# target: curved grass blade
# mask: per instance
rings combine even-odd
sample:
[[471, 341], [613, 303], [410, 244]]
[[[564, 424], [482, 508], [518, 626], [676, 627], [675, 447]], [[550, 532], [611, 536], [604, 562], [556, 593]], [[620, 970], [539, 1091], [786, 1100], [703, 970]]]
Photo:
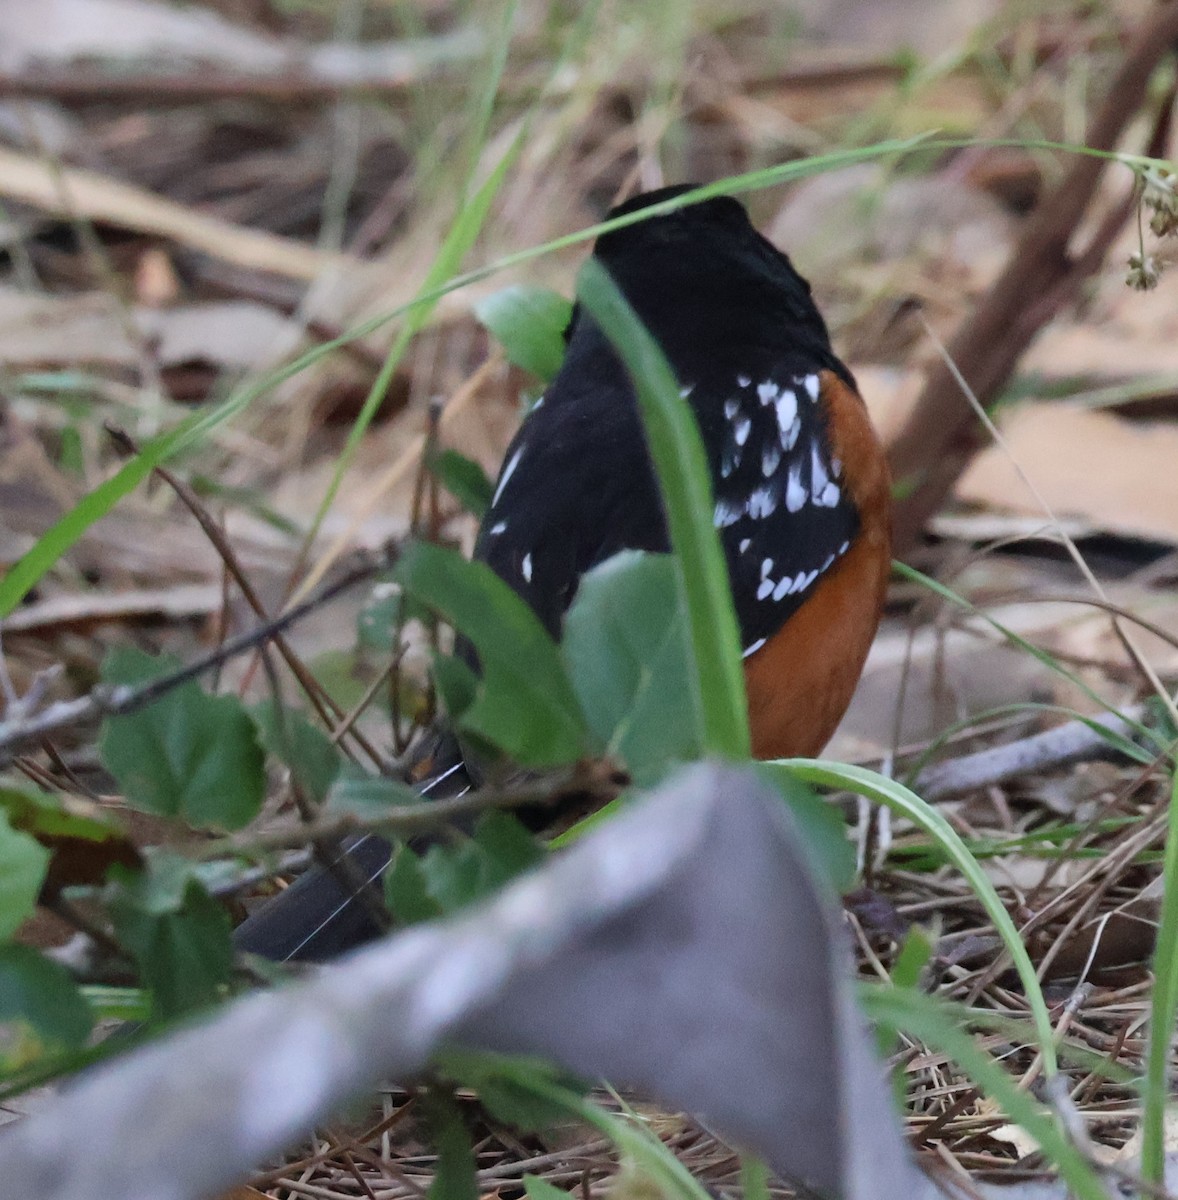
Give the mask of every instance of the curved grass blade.
[[908, 819], [936, 840], [948, 858], [967, 880], [993, 923], [1022, 982], [1038, 1040], [1046, 1075], [1051, 1078], [1057, 1071], [1053, 1031], [1048, 1010], [1035, 969], [1013, 922], [992, 884], [964, 843], [942, 814], [900, 783], [861, 767], [824, 761], [801, 759], [781, 759], [765, 766], [785, 772], [809, 784], [846, 789], [885, 806]]
[[1055, 1165], [1073, 1195], [1080, 1200], [1108, 1200], [1109, 1193], [1091, 1165], [1065, 1135], [1055, 1120], [1028, 1094], [1017, 1087], [1010, 1077], [991, 1057], [980, 1050], [955, 1017], [948, 1016], [944, 1003], [918, 992], [868, 984], [859, 990], [859, 1000], [870, 1019], [906, 1032], [946, 1053], [957, 1062], [987, 1095], [998, 1102], [1009, 1117], [1034, 1137]]
[[1142, 1151], [1142, 1175], [1145, 1180], [1161, 1189], [1165, 1178], [1165, 1113], [1169, 1100], [1170, 1056], [1178, 1007], [1178, 774], [1173, 779], [1164, 854], [1162, 911], [1155, 944], [1154, 967], [1154, 985], [1152, 991], [1146, 1073], [1143, 1086]]

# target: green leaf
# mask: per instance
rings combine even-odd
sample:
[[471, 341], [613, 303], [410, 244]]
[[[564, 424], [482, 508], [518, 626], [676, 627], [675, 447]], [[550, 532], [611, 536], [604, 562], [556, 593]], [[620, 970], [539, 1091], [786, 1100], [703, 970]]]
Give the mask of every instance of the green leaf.
[[454, 846], [434, 844], [421, 857], [407, 847], [399, 847], [384, 886], [389, 905], [402, 921], [413, 922], [451, 913], [495, 892], [507, 882], [540, 860], [544, 854], [533, 837], [519, 821], [507, 812], [491, 811], [479, 819], [473, 837]]
[[[194, 681], [176, 687], [139, 712], [107, 719], [100, 741], [100, 757], [121, 785], [131, 806], [166, 816], [180, 817], [197, 828], [239, 829], [257, 815], [264, 796], [264, 756], [252, 721], [236, 697], [206, 695]], [[104, 664], [103, 677], [108, 683], [133, 685], [145, 682], [173, 668], [174, 663], [130, 649], [113, 650]]]
[[0, 812], [0, 940], [10, 938], [21, 924], [33, 911], [48, 867], [50, 852], [28, 834], [13, 829], [6, 813]]
[[454, 1097], [441, 1093], [437, 1088], [430, 1088], [420, 1093], [420, 1102], [437, 1154], [435, 1173], [428, 1191], [429, 1200], [478, 1200], [478, 1192], [475, 1163], [470, 1134], [463, 1122], [461, 1112]]
[[455, 551], [420, 542], [406, 549], [395, 573], [404, 587], [437, 611], [476, 646], [483, 674], [476, 698], [460, 717], [460, 726], [492, 743], [525, 766], [551, 766], [575, 761], [585, 748], [584, 720], [557, 648], [529, 606], [485, 564], [467, 561]]
[[351, 812], [363, 818], [378, 817], [394, 807], [421, 804], [421, 796], [409, 785], [391, 778], [361, 774], [355, 767], [345, 769], [333, 783], [327, 795], [327, 807], [333, 812]]
[[465, 661], [454, 656], [435, 654], [433, 658], [433, 678], [441, 701], [451, 719], [457, 723], [474, 703], [479, 693], [480, 681], [478, 676]]
[[479, 464], [454, 450], [448, 448], [431, 457], [429, 468], [443, 486], [474, 516], [481, 518], [490, 506], [493, 495], [494, 486], [484, 470]]
[[837, 809], [825, 801], [797, 778], [779, 770], [772, 764], [756, 763], [755, 768], [764, 782], [780, 794], [791, 812], [801, 837], [811, 853], [815, 868], [838, 894], [846, 892], [854, 881], [856, 866], [854, 849], [848, 839], [846, 823]]
[[152, 989], [154, 1012], [166, 1020], [210, 1004], [218, 999], [229, 978], [233, 962], [230, 919], [225, 910], [202, 886], [191, 863], [176, 856], [161, 854], [154, 858], [148, 871], [136, 874], [116, 869], [119, 878], [110, 888], [109, 908], [118, 938], [136, 960], [144, 984]]
[[502, 289], [478, 301], [474, 307], [476, 316], [502, 346], [509, 361], [546, 382], [552, 381], [559, 369], [565, 352], [564, 334], [571, 319], [572, 303], [552, 290], [538, 286], [516, 285]]
[[934, 945], [924, 930], [917, 925], [912, 925], [909, 930], [896, 956], [890, 973], [892, 984], [898, 988], [914, 990], [918, 988], [921, 976], [932, 956]]
[[340, 751], [323, 730], [298, 711], [287, 708], [280, 709], [273, 699], [253, 706], [250, 711], [262, 745], [267, 751], [289, 768], [293, 777], [309, 798], [318, 804], [324, 800], [344, 761]]
[[567, 1119], [570, 1114], [565, 1106], [538, 1093], [533, 1082], [542, 1080], [561, 1092], [579, 1096], [588, 1090], [588, 1086], [550, 1062], [542, 1059], [447, 1047], [437, 1057], [438, 1068], [448, 1078], [475, 1091], [494, 1119], [521, 1130], [541, 1132]]
[[584, 575], [565, 621], [562, 648], [582, 710], [602, 752], [623, 761], [637, 785], [647, 786], [657, 781], [671, 763], [697, 760], [704, 752], [701, 716], [696, 702], [685, 599], [678, 563], [669, 556], [625, 551]]
[[706, 751], [724, 758], [747, 758], [751, 753], [739, 634], [724, 557], [712, 517], [713, 499], [704, 450], [692, 411], [680, 395], [679, 386], [659, 345], [644, 327], [604, 267], [592, 258], [582, 266], [578, 280], [578, 296], [618, 353], [634, 383], [648, 443], [656, 469], [667, 514], [671, 544], [682, 570], [696, 677], [695, 689], [702, 714]]
[[29, 784], [8, 782], [0, 786], [0, 808], [7, 812], [11, 825], [18, 830], [43, 836], [72, 837], [98, 842], [123, 835], [124, 831], [117, 817], [97, 804], [78, 796], [44, 792]]
[[0, 1058], [6, 1071], [24, 1066], [48, 1050], [78, 1048], [86, 1041], [94, 1022], [94, 1012], [66, 970], [31, 947], [9, 944], [0, 947]]
[[386, 903], [400, 924], [409, 925], [443, 916], [443, 908], [430, 893], [429, 882], [420, 856], [404, 844], [396, 847], [392, 864], [383, 877]]
[[530, 1174], [525, 1174], [522, 1180], [528, 1200], [568, 1200], [570, 1193], [557, 1187], [542, 1177]]

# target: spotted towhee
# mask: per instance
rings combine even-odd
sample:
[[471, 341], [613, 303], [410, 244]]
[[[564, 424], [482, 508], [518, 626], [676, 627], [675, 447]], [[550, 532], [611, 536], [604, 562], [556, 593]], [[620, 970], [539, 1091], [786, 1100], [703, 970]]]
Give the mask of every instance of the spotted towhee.
[[[700, 427], [712, 479], [715, 523], [723, 546], [742, 638], [754, 754], [761, 758], [814, 755], [823, 748], [850, 701], [881, 614], [890, 559], [890, 494], [885, 458], [849, 370], [837, 359], [808, 285], [782, 253], [756, 231], [738, 201], [719, 196], [603, 234], [593, 251], [663, 349]], [[510, 445], [474, 551], [529, 603], [555, 638], [583, 573], [623, 549], [668, 550], [667, 526], [631, 383], [618, 357], [587, 313], [574, 309], [563, 366]], [[372, 931], [331, 875], [312, 871], [239, 929], [238, 946], [272, 957], [330, 958]], [[368, 837], [359, 848], [369, 876], [380, 872], [388, 857], [387, 843]], [[627, 214], [680, 194], [686, 188], [670, 188], [633, 198], [609, 215]]]

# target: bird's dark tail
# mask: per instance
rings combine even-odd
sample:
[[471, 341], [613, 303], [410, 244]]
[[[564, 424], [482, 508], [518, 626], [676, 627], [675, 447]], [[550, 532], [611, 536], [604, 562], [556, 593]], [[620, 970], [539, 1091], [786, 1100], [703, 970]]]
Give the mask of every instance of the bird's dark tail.
[[[367, 898], [344, 882], [348, 875], [378, 887], [393, 854], [389, 841], [373, 833], [353, 838], [342, 844], [339, 855], [351, 864], [347, 873], [333, 869], [339, 862], [315, 864], [278, 895], [265, 902], [234, 931], [235, 949], [274, 961], [326, 962], [378, 936], [382, 932], [371, 905], [381, 902], [379, 892]], [[443, 799], [461, 795], [472, 785], [469, 774], [455, 746], [455, 761], [434, 774], [418, 789], [425, 799]]]

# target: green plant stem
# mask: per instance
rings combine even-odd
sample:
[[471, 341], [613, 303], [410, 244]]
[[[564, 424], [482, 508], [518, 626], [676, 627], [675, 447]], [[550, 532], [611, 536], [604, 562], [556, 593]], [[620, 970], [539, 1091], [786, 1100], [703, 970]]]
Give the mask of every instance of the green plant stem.
[[672, 547], [679, 561], [686, 595], [689, 628], [696, 666], [705, 752], [728, 758], [747, 758], [751, 752], [739, 633], [724, 557], [712, 517], [713, 502], [704, 448], [691, 410], [680, 395], [679, 384], [658, 344], [642, 324], [601, 263], [592, 258], [582, 266], [577, 295], [619, 354], [636, 387], [640, 410], [665, 505]]
[[1165, 1174], [1165, 1151], [1164, 1120], [1169, 1094], [1170, 1067], [1169, 1062], [1178, 1007], [1178, 773], [1173, 779], [1164, 852], [1163, 881], [1163, 900], [1154, 956], [1154, 983], [1152, 995], [1146, 1074], [1143, 1087], [1142, 1150], [1142, 1175], [1146, 1182], [1161, 1188]]

